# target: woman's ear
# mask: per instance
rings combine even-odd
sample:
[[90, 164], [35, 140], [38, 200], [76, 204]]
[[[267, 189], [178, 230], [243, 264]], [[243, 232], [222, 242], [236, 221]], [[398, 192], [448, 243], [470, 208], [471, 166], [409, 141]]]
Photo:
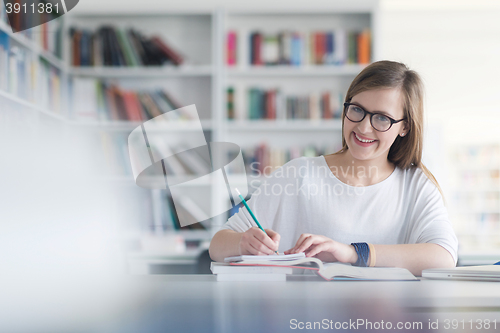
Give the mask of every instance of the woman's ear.
[[403, 137], [408, 134], [409, 130], [409, 125], [407, 121], [404, 121], [403, 124], [403, 128], [400, 133], [399, 135], [402, 137]]

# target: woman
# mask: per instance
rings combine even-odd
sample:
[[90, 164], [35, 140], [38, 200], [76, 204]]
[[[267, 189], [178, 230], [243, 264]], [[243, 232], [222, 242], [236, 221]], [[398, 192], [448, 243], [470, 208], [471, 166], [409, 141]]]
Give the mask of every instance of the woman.
[[399, 62], [380, 61], [367, 66], [352, 82], [347, 93], [342, 117], [343, 147], [338, 153], [310, 158], [302, 157], [288, 162], [266, 179], [247, 203], [266, 230], [267, 234], [252, 225], [250, 216], [245, 209], [232, 216], [212, 240], [209, 251], [213, 260], [221, 260], [228, 256], [244, 254], [270, 254], [279, 249], [287, 254], [305, 252], [307, 256], [315, 256], [324, 261], [336, 261], [363, 266], [387, 266], [408, 268], [414, 275], [420, 275], [423, 269], [437, 267], [452, 267], [456, 265], [458, 243], [449, 219], [437, 181], [421, 162], [423, 137], [423, 86], [419, 75]]

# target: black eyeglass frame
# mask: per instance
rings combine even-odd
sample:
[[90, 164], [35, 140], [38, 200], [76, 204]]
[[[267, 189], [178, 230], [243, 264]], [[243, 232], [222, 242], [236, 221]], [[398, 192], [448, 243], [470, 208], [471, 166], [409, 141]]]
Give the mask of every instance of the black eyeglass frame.
[[[367, 111], [362, 107], [358, 104], [345, 102], [344, 105], [344, 113], [345, 117], [351, 121], [356, 123], [361, 122], [365, 119], [367, 114], [371, 115], [370, 116], [370, 123], [371, 125], [376, 131], [383, 132], [389, 131], [393, 124], [398, 123], [404, 120], [406, 120], [406, 117], [403, 118], [399, 120], [395, 120], [392, 118], [382, 113], [378, 112], [371, 112]], [[383, 131], [376, 129], [373, 124], [373, 116], [375, 115], [381, 115], [388, 118], [389, 119], [391, 123], [388, 129]], [[347, 109], [349, 105], [353, 105], [358, 107], [365, 112], [361, 120], [357, 121], [354, 121], [347, 117]]]

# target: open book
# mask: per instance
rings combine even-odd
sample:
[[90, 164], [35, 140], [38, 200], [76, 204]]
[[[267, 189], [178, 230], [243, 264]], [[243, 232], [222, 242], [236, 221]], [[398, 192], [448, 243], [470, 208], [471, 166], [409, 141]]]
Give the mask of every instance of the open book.
[[396, 280], [406, 280], [411, 281], [418, 280], [411, 272], [404, 268], [388, 267], [358, 267], [343, 263], [324, 263], [319, 259], [311, 257], [306, 258], [303, 252], [299, 254], [285, 255], [253, 256], [242, 256], [225, 258], [225, 261], [235, 266], [264, 266], [289, 267], [302, 269], [313, 270], [320, 276], [326, 280]]

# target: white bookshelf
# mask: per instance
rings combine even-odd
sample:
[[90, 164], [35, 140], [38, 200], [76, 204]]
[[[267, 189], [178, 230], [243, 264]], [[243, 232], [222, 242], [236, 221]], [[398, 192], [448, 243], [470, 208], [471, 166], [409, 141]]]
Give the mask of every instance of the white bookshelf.
[[500, 247], [500, 148], [499, 144], [481, 145], [463, 145], [450, 147], [449, 159], [454, 165], [453, 172], [449, 173], [450, 192], [448, 197], [450, 217], [454, 224], [464, 258], [469, 258], [469, 254], [474, 257], [491, 254], [487, 251]]
[[[65, 42], [65, 59], [70, 77], [91, 78], [115, 83], [122, 89], [147, 91], [157, 89], [164, 89], [183, 105], [196, 104], [202, 127], [207, 136], [207, 141], [214, 141], [217, 126], [213, 111], [221, 106], [216, 96], [217, 72], [215, 58], [215, 46], [217, 35], [214, 31], [216, 27], [216, 13], [210, 12], [163, 12], [134, 15], [127, 13], [111, 15], [101, 13], [88, 15], [84, 13], [80, 14], [68, 15], [66, 26], [94, 30], [101, 26], [106, 25], [122, 28], [134, 28], [148, 36], [157, 35], [184, 56], [186, 62], [179, 66], [103, 67], [78, 67], [70, 66], [70, 47], [68, 33]], [[179, 237], [187, 242], [199, 240], [202, 249], [211, 237], [212, 230], [188, 230], [184, 227], [180, 230], [168, 229], [164, 231], [155, 228], [149, 232], [137, 230], [125, 233], [131, 237], [141, 240], [143, 251], [139, 253], [131, 253], [131, 260], [143, 266], [145, 261], [155, 264], [154, 258], [162, 257], [161, 263], [192, 264], [201, 249], [195, 250], [189, 249], [180, 253], [167, 246], [150, 253], [148, 242], [171, 242], [174, 236]], [[153, 211], [148, 213], [145, 207], [132, 207], [116, 202], [117, 209], [123, 210], [117, 219], [128, 219], [127, 210], [139, 210], [156, 225], [161, 222], [155, 214], [160, 203], [165, 204], [158, 196], [161, 192], [139, 188], [135, 183], [131, 174], [106, 176], [102, 179], [127, 195], [141, 200], [145, 195]], [[72, 124], [82, 130], [96, 134], [105, 133], [110, 136], [126, 136], [142, 123], [126, 121], [85, 121], [71, 120]], [[191, 185], [186, 189], [191, 195], [206, 197], [207, 205], [201, 208], [209, 214], [214, 201], [213, 196], [214, 189], [209, 179]], [[178, 135], [194, 133], [200, 127], [188, 121], [181, 121], [166, 129], [163, 125], [161, 130]], [[164, 177], [160, 175], [144, 179], [147, 186], [165, 182]], [[175, 176], [171, 181], [182, 182], [182, 176]]]
[[[0, 25], [0, 30], [6, 31], [13, 40], [32, 51], [34, 56], [42, 58], [63, 73], [65, 78], [82, 77], [116, 82], [124, 89], [146, 89], [164, 88], [184, 105], [196, 104], [203, 128], [209, 137], [207, 141], [236, 143], [242, 148], [248, 148], [265, 141], [272, 147], [285, 148], [306, 143], [321, 146], [341, 141], [341, 123], [339, 119], [321, 120], [295, 119], [286, 121], [256, 120], [233, 121], [226, 119], [226, 88], [233, 83], [244, 86], [279, 87], [291, 93], [301, 92], [306, 87], [313, 90], [334, 89], [345, 92], [353, 79], [365, 65], [352, 64], [340, 66], [319, 65], [254, 67], [241, 63], [235, 67], [225, 66], [225, 41], [228, 28], [243, 31], [260, 28], [264, 31], [275, 31], [279, 29], [291, 29], [307, 32], [314, 30], [343, 28], [350, 29], [370, 28], [372, 33], [372, 60], [377, 60], [378, 48], [378, 14], [377, 1], [368, 1], [349, 5], [344, 2], [336, 9], [334, 5], [325, 10], [316, 10], [304, 12], [282, 10], [245, 12], [227, 11], [223, 9], [212, 11], [164, 11], [153, 13], [144, 12], [137, 14], [123, 12], [112, 15], [108, 13], [85, 13], [73, 11], [65, 15], [63, 39], [63, 60], [58, 59], [23, 37], [10, 33], [8, 27]], [[104, 24], [120, 27], [133, 27], [148, 35], [158, 35], [183, 54], [188, 62], [178, 67], [169, 66], [149, 67], [74, 67], [70, 65], [69, 27], [75, 27], [93, 30]], [[77, 121], [67, 114], [58, 114], [39, 107], [34, 103], [20, 99], [0, 90], [0, 96], [38, 112], [49, 115], [72, 130], [79, 131], [94, 138], [102, 134], [127, 136], [140, 122], [108, 121]], [[208, 181], [192, 187], [192, 194], [209, 198], [207, 212], [220, 210], [227, 189], [214, 186]], [[133, 192], [139, 197], [148, 191], [135, 186], [132, 175], [110, 174], [101, 179], [123, 191]], [[225, 221], [225, 216], [220, 215], [212, 220], [211, 229], [207, 231], [182, 230], [175, 232], [188, 240], [208, 240]], [[258, 177], [240, 174], [237, 181], [242, 184], [248, 183], [250, 192]], [[194, 127], [190, 128], [189, 124], [178, 124], [172, 131], [189, 133]], [[115, 202], [116, 209], [121, 209], [120, 202]], [[121, 212], [117, 217], [123, 216], [125, 212]], [[158, 182], [154, 177], [149, 181]]]

